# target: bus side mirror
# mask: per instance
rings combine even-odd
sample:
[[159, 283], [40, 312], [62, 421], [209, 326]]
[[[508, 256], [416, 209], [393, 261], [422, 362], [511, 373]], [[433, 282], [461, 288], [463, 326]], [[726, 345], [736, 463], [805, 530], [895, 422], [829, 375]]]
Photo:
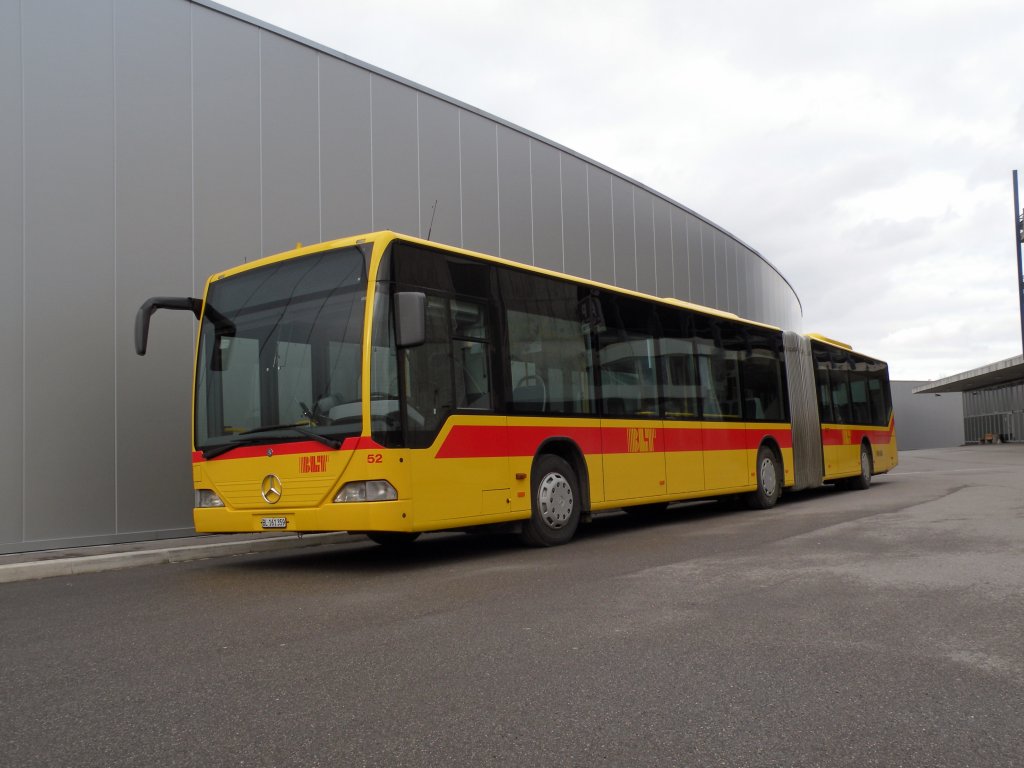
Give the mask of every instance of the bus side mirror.
[[135, 328], [135, 348], [138, 355], [145, 355], [148, 343], [148, 336], [151, 315], [159, 309], [167, 309], [191, 311], [198, 320], [202, 307], [202, 300], [190, 297], [154, 297], [143, 303], [136, 315]]
[[396, 343], [398, 348], [414, 347], [423, 344], [425, 340], [425, 315], [426, 295], [421, 292], [395, 292], [394, 297], [395, 325]]

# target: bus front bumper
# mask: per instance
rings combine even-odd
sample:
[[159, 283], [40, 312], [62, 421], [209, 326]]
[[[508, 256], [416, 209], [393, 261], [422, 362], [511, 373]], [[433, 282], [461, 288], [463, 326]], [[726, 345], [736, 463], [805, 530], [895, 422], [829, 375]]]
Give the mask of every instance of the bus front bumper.
[[404, 532], [413, 531], [412, 501], [408, 500], [335, 503], [313, 508], [247, 509], [233, 509], [225, 507], [205, 507], [192, 509], [196, 533], [291, 532], [397, 531]]

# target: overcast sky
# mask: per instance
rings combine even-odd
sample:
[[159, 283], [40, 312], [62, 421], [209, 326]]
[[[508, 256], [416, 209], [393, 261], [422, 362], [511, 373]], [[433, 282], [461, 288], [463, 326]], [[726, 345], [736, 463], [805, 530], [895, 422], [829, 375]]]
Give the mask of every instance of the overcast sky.
[[228, 6], [450, 96], [553, 140], [637, 180], [707, 217], [758, 250], [790, 280], [804, 303], [804, 331], [818, 331], [890, 362], [893, 379], [935, 379], [1022, 353], [1010, 170], [1024, 170], [1024, 7], [1021, 0], [899, 0], [848, 2], [819, 0], [568, 2], [557, 0], [390, 0], [386, 3], [315, 0], [229, 0]]

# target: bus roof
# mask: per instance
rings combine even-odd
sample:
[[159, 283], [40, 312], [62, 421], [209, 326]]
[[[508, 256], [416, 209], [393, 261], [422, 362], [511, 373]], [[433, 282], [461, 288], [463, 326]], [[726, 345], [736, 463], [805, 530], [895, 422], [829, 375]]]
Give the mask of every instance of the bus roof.
[[295, 248], [249, 262], [214, 274], [208, 280], [212, 282], [253, 269], [298, 257], [333, 249], [366, 243], [397, 240], [418, 244], [427, 247], [539, 274], [547, 275], [576, 283], [677, 307], [688, 309], [704, 314], [737, 321], [746, 324], [779, 331], [777, 326], [745, 318], [731, 312], [692, 303], [672, 297], [661, 297], [565, 273], [459, 247], [388, 230], [387, 229], [308, 245], [297, 243]]
[[818, 333], [809, 333], [805, 335], [811, 339], [825, 343], [848, 351], [854, 351], [852, 346], [843, 342], [835, 340]]

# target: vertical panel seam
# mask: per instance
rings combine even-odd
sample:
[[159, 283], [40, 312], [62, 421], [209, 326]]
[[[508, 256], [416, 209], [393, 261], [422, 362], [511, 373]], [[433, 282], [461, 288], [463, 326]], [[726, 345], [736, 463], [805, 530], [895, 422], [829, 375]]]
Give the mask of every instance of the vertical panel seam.
[[375, 218], [375, 191], [374, 162], [374, 123], [373, 119], [374, 109], [374, 77], [371, 72], [369, 79], [369, 121], [370, 165], [370, 177], [371, 231], [376, 231]]
[[660, 295], [659, 264], [659, 257], [656, 221], [656, 207], [660, 201], [656, 198], [652, 197], [651, 201], [652, 205], [651, 209], [652, 213], [651, 221], [653, 248], [652, 252], [653, 260], [655, 288], [656, 295]]
[[652, 216], [651, 220], [652, 232], [652, 251], [654, 271], [654, 279], [655, 295], [659, 295], [658, 290], [659, 283], [658, 274], [658, 266], [659, 264], [657, 242], [657, 232], [655, 224], [655, 209], [656, 201], [654, 197], [651, 199], [652, 205]]
[[[195, 161], [196, 136], [195, 131], [195, 68], [194, 19], [195, 5], [190, 2], [189, 7], [189, 108], [190, 140], [191, 234], [191, 283], [190, 290], [202, 296], [196, 285], [197, 257], [196, 218]], [[189, 354], [185, 359], [191, 358], [195, 353], [192, 344], [192, 340], [197, 335], [198, 327], [198, 319], [192, 319], [193, 334], [184, 339]], [[188, 429], [189, 449], [193, 448], [195, 422], [190, 407], [189, 412], [190, 421]]]
[[615, 211], [614, 188], [614, 177], [609, 175], [609, 191], [611, 211], [610, 219], [611, 223], [612, 269], [613, 267], [612, 284], [618, 286], [617, 273], [617, 254], [615, 228]]
[[687, 299], [691, 299], [693, 291], [690, 266], [691, 256], [691, 251], [689, 241], [689, 216], [684, 214], [683, 222], [684, 224], [684, 236], [686, 264], [686, 281], [688, 294]]
[[590, 197], [589, 172], [589, 164], [584, 164], [585, 174], [587, 209], [587, 233], [588, 267], [588, 272], [587, 277], [593, 279], [592, 259], [591, 216], [590, 208], [591, 204]]
[[[713, 307], [718, 308], [717, 297], [717, 279], [716, 270], [717, 266], [716, 243], [715, 232], [709, 228], [710, 243], [711, 247], [712, 271], [709, 277], [706, 269], [702, 269], [702, 282], [705, 292], [705, 304]], [[711, 284], [710, 288], [713, 296], [710, 299], [707, 295], [708, 288], [707, 283], [710, 278]], [[702, 227], [702, 232], [706, 228]]]
[[534, 205], [534, 171], [532, 163], [532, 148], [533, 140], [528, 138], [528, 165], [530, 173], [530, 181], [529, 185], [530, 193], [530, 208], [531, 242], [531, 263], [536, 265], [536, 247]]
[[119, 461], [118, 438], [118, 372], [119, 360], [117, 340], [118, 281], [117, 276], [118, 241], [118, 184], [118, 136], [117, 103], [118, 80], [117, 57], [118, 44], [117, 31], [117, 0], [111, 0], [112, 62], [112, 158], [113, 162], [112, 177], [112, 235], [113, 281], [113, 371], [112, 403], [113, 407], [114, 495], [113, 501], [114, 513], [114, 534], [119, 533]]
[[501, 218], [501, 198], [500, 175], [500, 140], [498, 128], [498, 124], [496, 122], [494, 127], [495, 149], [496, 186], [497, 198], [497, 228], [498, 256], [502, 257]]
[[640, 291], [640, 255], [637, 250], [637, 187], [630, 183], [630, 192], [633, 198], [633, 291]]
[[415, 94], [416, 116], [416, 150], [417, 156], [416, 160], [417, 178], [417, 201], [418, 223], [418, 236], [423, 237], [422, 224], [423, 213], [422, 208], [421, 162], [421, 156], [420, 147], [421, 143], [420, 132], [420, 94], [417, 90]]
[[323, 204], [322, 141], [321, 88], [321, 66], [322, 56], [321, 52], [316, 52], [316, 84], [317, 160], [318, 204], [318, 241], [323, 243]]
[[255, 256], [258, 258], [264, 255], [264, 202], [263, 149], [263, 57], [262, 52], [263, 30], [259, 27], [258, 32], [258, 137], [259, 213], [260, 242], [259, 253]]
[[744, 317], [749, 317], [751, 316], [747, 309], [745, 276], [742, 271], [743, 253], [740, 247], [736, 244], [735, 250], [736, 285], [737, 289], [737, 313]]
[[21, 124], [22, 176], [22, 346], [22, 437], [21, 467], [22, 471], [21, 504], [21, 542], [27, 539], [27, 437], [28, 433], [27, 421], [27, 299], [27, 160], [26, 123], [24, 20], [24, 0], [19, 5], [19, 55], [21, 71]]
[[703, 238], [704, 226], [698, 226], [698, 234], [699, 250], [701, 262], [701, 284], [700, 303], [704, 305], [708, 304], [704, 289], [704, 272], [706, 271], [704, 268], [704, 253]]
[[676, 286], [675, 261], [674, 221], [674, 217], [673, 213], [674, 207], [669, 206], [668, 216], [669, 214], [669, 251], [671, 278], [671, 285], [672, 297], [678, 298]]
[[189, 80], [190, 158], [191, 163], [190, 174], [191, 200], [191, 246], [192, 270], [190, 290], [199, 293], [196, 289], [196, 197], [195, 184], [195, 57], [194, 34], [194, 5], [190, 2], [189, 7]]
[[463, 110], [459, 109], [457, 113], [458, 154], [459, 178], [459, 209], [460, 231], [460, 247], [465, 247], [463, 223], [463, 199], [462, 158], [461, 127]]
[[566, 272], [565, 236], [564, 219], [564, 190], [563, 171], [562, 167], [563, 161], [563, 155], [560, 151], [558, 155], [559, 163], [559, 186], [560, 208], [561, 243], [562, 265], [561, 271]]

